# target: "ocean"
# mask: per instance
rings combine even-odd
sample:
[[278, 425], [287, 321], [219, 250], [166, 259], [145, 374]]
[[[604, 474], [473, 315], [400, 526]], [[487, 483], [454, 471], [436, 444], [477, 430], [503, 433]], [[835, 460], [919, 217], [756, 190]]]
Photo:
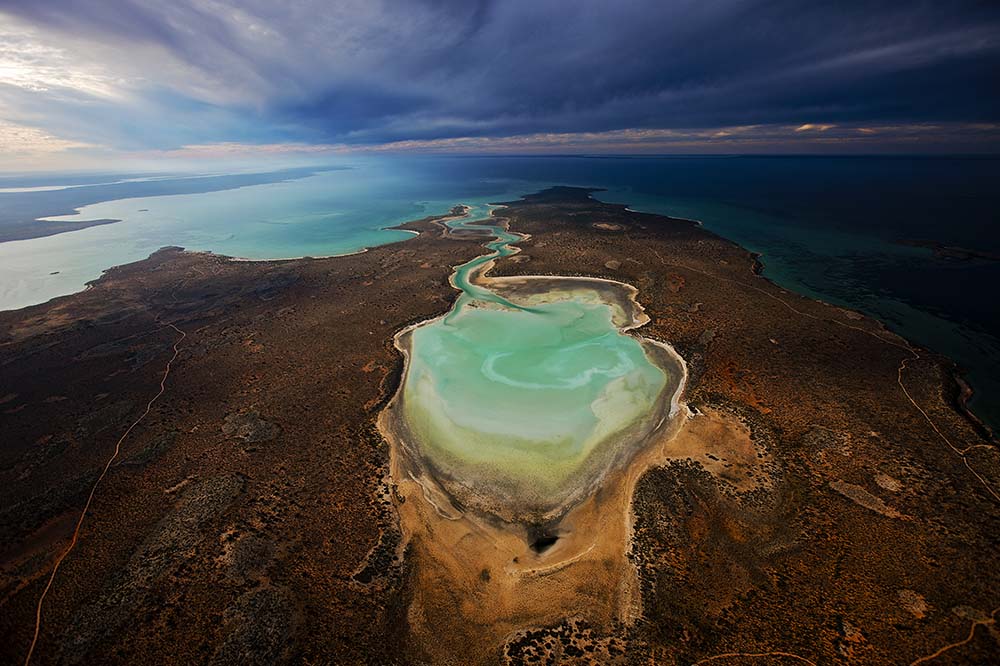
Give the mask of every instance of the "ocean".
[[384, 228], [424, 215], [441, 214], [457, 203], [477, 205], [506, 200], [555, 184], [604, 188], [597, 198], [629, 205], [633, 209], [698, 220], [708, 229], [761, 255], [765, 276], [788, 289], [871, 315], [913, 342], [954, 359], [976, 392], [970, 407], [994, 429], [1000, 428], [1000, 313], [995, 292], [1000, 285], [1000, 157], [747, 157], [743, 156], [565, 157], [427, 157], [342, 158], [328, 170], [289, 170], [246, 174], [213, 174], [205, 178], [140, 174], [43, 174], [0, 178], [0, 223], [28, 215], [80, 220], [116, 218], [119, 222], [46, 237], [0, 243], [0, 309], [19, 308], [79, 290], [108, 267], [141, 259], [166, 244], [254, 259], [337, 255], [407, 238], [409, 234]]

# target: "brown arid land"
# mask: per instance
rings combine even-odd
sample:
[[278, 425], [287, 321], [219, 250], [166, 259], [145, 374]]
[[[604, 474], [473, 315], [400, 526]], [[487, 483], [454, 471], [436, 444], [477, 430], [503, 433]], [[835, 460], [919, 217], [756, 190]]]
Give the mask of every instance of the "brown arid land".
[[689, 223], [596, 202], [585, 189], [553, 188], [496, 211], [512, 231], [528, 234], [519, 254], [496, 262], [490, 277], [575, 276], [604, 278], [632, 285], [649, 321], [636, 332], [676, 348], [687, 368], [683, 414], [546, 532], [544, 545], [527, 527], [492, 521], [450, 504], [412, 476], [376, 425], [398, 386], [404, 363], [392, 340], [405, 327], [448, 311], [456, 295], [448, 280], [454, 266], [482, 253], [483, 235], [446, 232], [438, 218], [409, 223], [414, 239], [341, 258], [246, 263], [167, 247], [144, 261], [112, 269], [85, 292], [0, 315], [0, 633], [0, 662], [43, 664], [900, 664], [988, 664], [1000, 662], [1000, 454], [995, 443], [962, 413], [952, 365], [856, 313], [791, 294], [757, 275], [752, 254]]

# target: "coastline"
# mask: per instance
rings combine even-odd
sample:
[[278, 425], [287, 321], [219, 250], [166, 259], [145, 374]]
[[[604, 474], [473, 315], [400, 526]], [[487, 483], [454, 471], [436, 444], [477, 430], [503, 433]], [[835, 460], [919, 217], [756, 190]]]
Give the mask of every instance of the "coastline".
[[[404, 242], [411, 239], [403, 239], [361, 248], [353, 251], [326, 255], [313, 256], [309, 255], [260, 259], [230, 255], [206, 250], [193, 250], [173, 245], [166, 245], [152, 251], [146, 257], [132, 261], [113, 265], [101, 270], [101, 274], [87, 281], [76, 290], [58, 294], [39, 302], [33, 302], [13, 308], [0, 308], [0, 312], [14, 312], [25, 309], [45, 305], [55, 300], [69, 297], [87, 290], [94, 284], [103, 279], [106, 273], [133, 264], [143, 262], [157, 253], [167, 249], [175, 249], [189, 254], [215, 257], [236, 263], [256, 263], [263, 264], [291, 262], [305, 260], [323, 260], [358, 255], [369, 251], [373, 248]], [[398, 225], [390, 227], [381, 228], [381, 230], [394, 230], [418, 236], [421, 232], [402, 228]]]
[[[957, 360], [952, 354], [916, 340], [921, 335], [904, 325], [898, 325], [883, 313], [874, 311], [862, 303], [827, 295], [825, 299], [821, 288], [810, 286], [796, 279], [794, 275], [775, 276], [768, 273], [767, 252], [747, 249], [756, 259], [753, 269], [755, 273], [780, 289], [840, 308], [855, 311], [879, 323], [886, 333], [899, 337], [912, 346], [951, 362], [961, 380], [955, 388], [957, 395], [954, 403], [967, 417], [972, 425], [994, 442], [1000, 443], [1000, 424], [991, 422], [978, 414], [972, 402], [988, 396], [998, 397], [995, 390], [991, 393], [984, 387], [976, 388], [973, 376], [975, 369]], [[998, 256], [995, 252], [984, 251], [927, 240], [904, 240], [895, 240], [893, 244], [924, 249], [938, 257], [958, 261], [996, 261]], [[672, 219], [690, 222], [742, 249], [746, 249], [741, 242], [695, 217], [675, 216], [669, 212], [670, 205], [662, 213], [655, 205], [649, 210], [636, 209], [629, 204], [601, 201], [608, 205], [622, 205], [626, 211], [648, 215], [660, 215]], [[941, 314], [934, 314], [949, 325], [961, 326], [962, 322]], [[968, 386], [972, 393], [966, 394], [961, 386]], [[626, 197], [626, 192], [618, 192], [619, 196]], [[837, 303], [831, 302], [830, 298], [837, 299]]]
[[[783, 291], [805, 297], [828, 306], [858, 313], [877, 323], [883, 333], [899, 338], [908, 346], [944, 360], [953, 366], [953, 381], [955, 385], [949, 393], [954, 395], [953, 404], [979, 433], [996, 444], [1000, 444], [1000, 432], [978, 415], [970, 403], [982, 392], [975, 389], [968, 376], [969, 371], [947, 354], [933, 350], [912, 340], [903, 330], [898, 330], [880, 316], [856, 305], [833, 303], [811, 293], [807, 294], [800, 291], [798, 284], [785, 284], [767, 273], [766, 252], [746, 249], [737, 241], [705, 225], [702, 220], [634, 209], [627, 204], [602, 201], [607, 206], [622, 206], [625, 211], [642, 215], [662, 216], [674, 220], [690, 223], [750, 254], [753, 260], [750, 270], [756, 276]], [[937, 252], [944, 246], [930, 241], [904, 241], [899, 244], [926, 248]], [[977, 256], [976, 251], [962, 248], [945, 248], [963, 252], [961, 258]], [[983, 253], [990, 260], [995, 260], [995, 254]]]
[[[883, 333], [897, 337], [908, 346], [936, 356], [951, 364], [954, 385], [948, 392], [958, 410], [978, 432], [994, 443], [1000, 442], [1000, 434], [977, 414], [970, 403], [980, 394], [970, 382], [965, 369], [948, 356], [920, 346], [908, 339], [904, 333], [894, 330], [884, 321], [866, 312], [861, 312], [868, 318], [877, 323]], [[319, 260], [356, 255], [367, 252], [372, 248], [399, 243], [404, 241], [392, 241], [389, 243], [364, 247], [353, 251], [327, 255], [286, 257], [259, 259], [230, 255], [204, 250], [190, 250], [181, 247], [183, 252], [215, 256], [228, 261], [266, 264], [305, 260]], [[454, 218], [456, 208], [469, 208], [459, 203], [448, 213], [438, 216], [433, 216], [381, 228], [385, 230], [402, 231], [417, 236], [420, 232], [404, 227], [426, 220], [449, 230], [447, 237], [462, 239], [461, 235], [453, 235], [446, 222]], [[751, 269], [754, 275], [786, 292], [800, 294], [793, 286], [787, 286], [768, 275], [763, 252], [748, 251], [754, 260]], [[0, 312], [13, 312], [41, 305], [88, 290], [108, 272], [135, 262], [127, 262], [103, 269], [101, 275], [87, 281], [78, 290], [56, 295], [45, 301], [2, 310]], [[705, 227], [703, 221], [691, 218], [664, 216], [669, 219], [692, 224], [742, 250], [738, 242]], [[660, 215], [657, 213], [647, 213], [631, 208], [628, 204], [606, 203], [611, 206], [619, 206], [627, 212], [643, 215]], [[806, 297], [837, 309], [853, 309], [810, 296]], [[178, 247], [168, 245], [153, 251], [149, 256], [164, 249]], [[94, 224], [105, 224], [116, 220], [95, 220]], [[600, 188], [584, 188], [591, 192], [604, 191]]]
[[[289, 182], [326, 172], [342, 170], [349, 167], [296, 167], [264, 172], [177, 175], [172, 177], [127, 179], [104, 183], [90, 183], [44, 190], [4, 192], [0, 193], [0, 200], [7, 198], [20, 203], [30, 211], [15, 218], [0, 216], [0, 242], [40, 238], [67, 233], [94, 226], [122, 222], [120, 219], [103, 218], [72, 221], [51, 218], [79, 216], [86, 207], [105, 203], [158, 196], [179, 196], [226, 191], [261, 185]], [[51, 213], [51, 206], [33, 202], [31, 195], [40, 192], [65, 192], [69, 190], [80, 197], [70, 202], [60, 202], [62, 209]], [[124, 188], [138, 188], [140, 193], [128, 193]], [[102, 196], [95, 196], [94, 189], [108, 193]], [[206, 183], [212, 179], [218, 179], [217, 183]], [[182, 184], [196, 185], [185, 189]], [[119, 189], [121, 196], [113, 196]], [[181, 191], [171, 191], [172, 186]]]
[[[906, 340], [911, 346], [923, 348], [928, 352], [951, 361], [959, 378], [950, 393], [954, 394], [954, 404], [968, 419], [970, 423], [994, 442], [1000, 441], [1000, 434], [995, 426], [977, 412], [976, 404], [988, 399], [989, 393], [977, 386], [969, 367], [963, 365], [949, 355], [913, 341], [906, 330], [894, 325], [888, 320], [857, 305], [830, 303], [834, 307], [844, 307], [862, 312], [868, 317], [877, 321], [887, 334], [895, 335]], [[321, 259], [345, 256], [364, 252], [378, 245], [364, 247], [348, 252], [330, 254], [294, 256], [261, 259], [200, 250], [185, 250], [191, 252], [208, 252], [234, 261], [257, 262], [278, 262], [305, 259]], [[68, 290], [61, 290], [43, 301], [32, 300], [1, 311], [20, 310], [86, 290], [89, 284], [100, 279], [104, 272], [132, 262], [126, 262], [102, 269], [101, 273]], [[753, 252], [756, 259], [752, 270], [762, 278], [788, 292], [802, 294], [799, 283], [790, 283], [786, 280], [777, 280], [769, 275], [765, 253]], [[683, 221], [702, 228], [739, 247], [738, 242], [705, 227], [702, 219], [669, 216], [670, 219]], [[387, 230], [414, 232], [405, 228], [407, 222], [398, 225], [382, 227]], [[608, 204], [622, 206], [625, 211], [640, 214], [647, 214], [626, 204]], [[811, 288], [806, 296], [821, 302], [828, 302], [812, 294]], [[111, 222], [98, 220], [93, 222]], [[922, 241], [922, 247], [927, 243]]]

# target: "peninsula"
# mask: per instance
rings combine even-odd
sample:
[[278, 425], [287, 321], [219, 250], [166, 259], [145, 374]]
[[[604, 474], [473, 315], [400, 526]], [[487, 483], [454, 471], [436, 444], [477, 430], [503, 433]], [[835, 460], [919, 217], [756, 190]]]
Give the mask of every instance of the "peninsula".
[[997, 444], [962, 413], [951, 363], [912, 345], [863, 315], [786, 292], [754, 272], [754, 255], [692, 223], [598, 202], [587, 189], [556, 187], [484, 210], [456, 207], [449, 215], [406, 223], [414, 239], [335, 258], [252, 262], [170, 248], [107, 272], [86, 291], [0, 315], [0, 413], [5, 441], [0, 468], [0, 661], [33, 663], [177, 663], [496, 664], [987, 663], [998, 654], [1000, 462]]

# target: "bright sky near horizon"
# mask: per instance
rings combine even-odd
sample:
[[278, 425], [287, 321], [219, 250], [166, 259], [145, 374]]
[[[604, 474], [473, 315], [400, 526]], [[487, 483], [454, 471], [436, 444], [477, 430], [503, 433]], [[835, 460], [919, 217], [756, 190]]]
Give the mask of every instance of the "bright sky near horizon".
[[345, 152], [625, 153], [848, 152], [997, 152], [1000, 142], [1000, 4], [978, 2], [836, 3], [694, 0], [565, 3], [554, 0], [479, 1], [303, 0], [289, 3], [223, 0], [0, 0], [0, 168], [4, 171], [234, 161], [250, 158], [314, 159]]

